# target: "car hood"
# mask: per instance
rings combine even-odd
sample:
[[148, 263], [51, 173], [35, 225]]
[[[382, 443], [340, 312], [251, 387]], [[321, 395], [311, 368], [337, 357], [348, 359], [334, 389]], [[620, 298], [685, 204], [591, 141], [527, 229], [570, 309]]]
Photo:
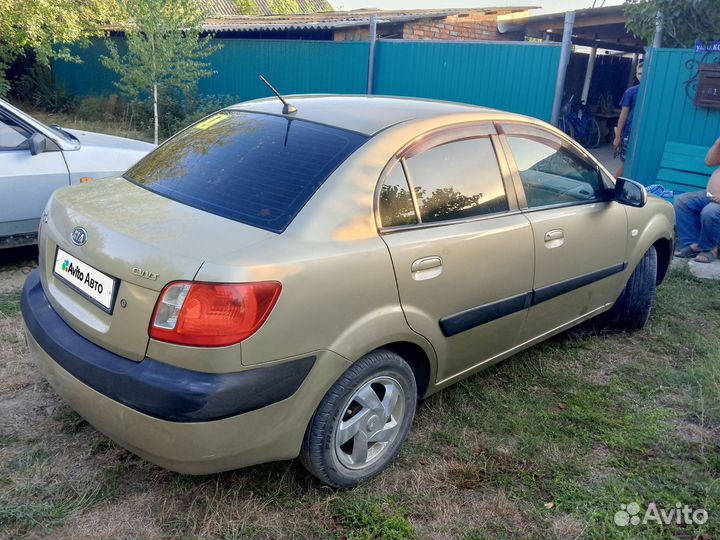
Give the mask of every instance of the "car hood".
[[142, 141], [121, 137], [92, 132], [65, 128], [63, 129], [79, 140], [82, 148], [87, 148], [91, 147], [94, 149], [105, 148], [111, 150], [118, 150], [118, 149], [135, 151], [147, 153], [153, 150], [156, 146], [153, 144]]
[[80, 141], [78, 148], [62, 151], [70, 173], [70, 184], [76, 184], [84, 177], [89, 177], [95, 179], [121, 175], [156, 147], [154, 145], [141, 141], [103, 134], [76, 130], [66, 130]]

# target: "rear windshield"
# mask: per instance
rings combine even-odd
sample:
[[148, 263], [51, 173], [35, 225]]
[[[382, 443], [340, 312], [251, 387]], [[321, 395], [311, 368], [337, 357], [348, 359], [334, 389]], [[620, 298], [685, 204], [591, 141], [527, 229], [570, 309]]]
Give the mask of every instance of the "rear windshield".
[[363, 135], [327, 126], [285, 117], [236, 111], [222, 111], [195, 124], [171, 139], [141, 160], [124, 175], [127, 179], [158, 194], [217, 215], [274, 232], [282, 232], [333, 171], [354, 151], [368, 139]]

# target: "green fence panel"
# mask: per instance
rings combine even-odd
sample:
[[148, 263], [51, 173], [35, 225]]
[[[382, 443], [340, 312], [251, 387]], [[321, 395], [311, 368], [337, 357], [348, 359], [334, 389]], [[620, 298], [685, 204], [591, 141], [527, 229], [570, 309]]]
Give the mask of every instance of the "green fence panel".
[[[471, 103], [525, 114], [550, 120], [554, 90], [561, 48], [556, 45], [518, 43], [381, 41], [377, 44], [374, 90], [376, 94], [424, 97]], [[224, 46], [208, 59], [216, 74], [199, 82], [200, 94], [234, 96], [238, 101], [271, 95], [258, 77], [262, 73], [284, 94], [318, 93], [364, 94], [367, 90], [369, 42], [219, 39]], [[58, 61], [54, 63], [54, 75], [57, 82], [80, 96], [118, 92], [113, 83], [117, 76], [102, 66], [98, 57], [108, 52], [103, 40], [94, 40], [89, 48], [75, 48], [74, 52], [84, 60], [81, 64]], [[116, 40], [122, 47], [122, 39]]]
[[[648, 185], [655, 183], [666, 142], [674, 142], [709, 147], [720, 135], [720, 110], [697, 107], [686, 91], [687, 82], [697, 73], [700, 62], [711, 62], [720, 60], [720, 53], [700, 53], [687, 49], [654, 49], [649, 66], [645, 67], [644, 75], [639, 92], [638, 103], [635, 114], [625, 175]], [[688, 92], [694, 96], [692, 85]]]
[[[218, 39], [223, 47], [208, 58], [211, 68], [216, 72], [213, 76], [199, 80], [199, 93], [209, 95], [230, 95], [244, 101], [272, 94], [259, 79], [259, 74], [264, 75], [282, 94], [305, 93], [365, 93], [367, 89], [367, 79], [369, 44], [365, 42]], [[80, 96], [97, 95], [118, 92], [113, 83], [118, 77], [100, 63], [99, 56], [108, 54], [104, 40], [97, 39], [87, 48], [74, 47], [73, 53], [82, 58], [82, 63], [59, 61], [54, 62], [54, 76], [57, 84], [64, 84], [68, 90]], [[115, 39], [122, 46], [122, 39]]]
[[270, 91], [259, 79], [260, 74], [264, 75], [281, 94], [318, 93], [333, 93], [350, 94], [365, 93], [367, 89], [369, 42], [306, 41], [298, 40], [258, 40], [226, 39], [221, 41], [225, 46], [210, 58], [212, 68], [217, 72], [215, 76], [200, 80], [199, 90], [201, 94], [237, 96], [241, 101], [270, 95]]
[[[58, 60], [53, 62], [53, 75], [55, 84], [64, 86], [67, 90], [79, 96], [100, 95], [119, 92], [112, 82], [117, 80], [117, 75], [103, 66], [100, 60], [101, 56], [110, 54], [104, 39], [93, 39], [88, 47], [72, 46], [71, 53], [82, 61], [80, 62], [71, 62]], [[110, 38], [122, 53], [125, 49], [125, 40], [121, 38]]]
[[556, 45], [522, 43], [406, 41], [381, 41], [378, 45], [376, 74], [374, 90], [377, 94], [425, 97], [470, 103], [530, 115], [549, 121], [551, 115], [555, 84], [557, 76], [560, 56], [560, 47]]

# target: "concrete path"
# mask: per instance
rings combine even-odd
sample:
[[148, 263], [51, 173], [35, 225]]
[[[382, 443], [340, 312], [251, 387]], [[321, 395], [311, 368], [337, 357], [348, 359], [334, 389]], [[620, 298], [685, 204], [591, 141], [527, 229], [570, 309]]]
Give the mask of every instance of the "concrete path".
[[675, 257], [671, 262], [671, 268], [687, 265], [692, 275], [700, 279], [720, 280], [720, 259], [710, 263], [700, 263], [690, 259], [683, 259]]
[[619, 158], [613, 158], [614, 150], [612, 145], [603, 142], [598, 148], [592, 149], [588, 149], [589, 152], [609, 170], [611, 174], [614, 174], [621, 162]]

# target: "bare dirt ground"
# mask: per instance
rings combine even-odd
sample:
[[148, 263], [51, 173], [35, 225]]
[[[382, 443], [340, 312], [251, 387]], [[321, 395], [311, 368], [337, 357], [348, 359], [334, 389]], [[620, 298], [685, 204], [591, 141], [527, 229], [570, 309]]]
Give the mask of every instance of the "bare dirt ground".
[[19, 290], [22, 286], [27, 276], [36, 265], [37, 248], [32, 247], [7, 250], [13, 252], [6, 255], [6, 260], [1, 259], [4, 253], [0, 252], [0, 293], [7, 293]]

